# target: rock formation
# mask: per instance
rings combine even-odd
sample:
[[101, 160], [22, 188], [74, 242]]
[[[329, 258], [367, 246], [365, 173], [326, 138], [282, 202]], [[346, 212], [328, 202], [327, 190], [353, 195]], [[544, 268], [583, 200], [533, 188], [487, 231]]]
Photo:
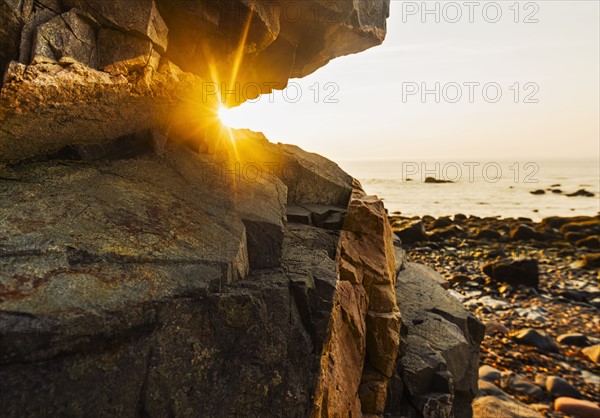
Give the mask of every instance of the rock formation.
[[0, 96], [0, 162], [12, 162], [58, 150], [71, 143], [100, 143], [143, 130], [183, 122], [190, 130], [189, 118], [208, 119], [221, 100], [233, 105], [286, 86], [289, 78], [305, 76], [338, 56], [362, 51], [383, 41], [390, 0], [342, 1], [203, 0], [180, 2], [163, 0], [1, 0], [0, 5], [0, 69], [4, 74]]
[[[268, 84], [267, 89], [284, 87], [289, 77], [305, 76], [337, 56], [360, 51], [384, 40], [388, 1], [276, 2], [242, 0], [172, 2], [164, 0], [0, 0], [0, 65], [5, 71], [0, 93], [0, 403], [3, 416], [331, 416], [471, 416], [470, 403], [476, 391], [478, 347], [482, 337], [482, 325], [442, 288], [443, 280], [433, 271], [406, 261], [399, 242], [395, 240], [382, 201], [365, 193], [359, 183], [329, 160], [290, 145], [269, 143], [261, 134], [229, 130], [215, 123], [214, 114], [220, 98], [214, 91], [203, 101], [207, 86], [224, 83], [227, 90], [239, 83]], [[234, 105], [249, 97], [233, 97]]]

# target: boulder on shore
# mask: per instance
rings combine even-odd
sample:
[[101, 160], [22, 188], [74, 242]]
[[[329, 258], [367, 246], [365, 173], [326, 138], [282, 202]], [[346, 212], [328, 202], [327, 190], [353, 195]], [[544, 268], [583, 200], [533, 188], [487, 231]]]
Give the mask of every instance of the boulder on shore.
[[539, 284], [539, 276], [538, 261], [531, 259], [524, 259], [522, 260], [503, 260], [486, 264], [482, 268], [484, 273], [494, 281], [515, 285], [522, 285], [537, 288]]
[[418, 242], [424, 242], [429, 241], [429, 235], [427, 235], [423, 222], [418, 220], [416, 221], [411, 221], [399, 227], [394, 227], [394, 234], [399, 237], [403, 244], [410, 244]]

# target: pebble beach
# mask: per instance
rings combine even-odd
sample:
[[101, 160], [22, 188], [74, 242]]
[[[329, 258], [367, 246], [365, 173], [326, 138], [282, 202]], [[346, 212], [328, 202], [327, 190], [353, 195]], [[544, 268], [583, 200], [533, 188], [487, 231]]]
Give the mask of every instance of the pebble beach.
[[480, 363], [480, 397], [484, 410], [508, 414], [516, 407], [549, 417], [579, 416], [597, 418], [600, 414], [600, 366], [599, 362], [600, 342], [600, 216], [550, 217], [537, 222], [527, 218], [485, 218], [461, 215], [438, 217], [425, 216], [408, 218], [394, 213], [390, 218], [397, 239], [401, 240], [409, 259], [431, 266], [446, 279], [448, 291], [486, 325], [486, 336], [481, 346]]

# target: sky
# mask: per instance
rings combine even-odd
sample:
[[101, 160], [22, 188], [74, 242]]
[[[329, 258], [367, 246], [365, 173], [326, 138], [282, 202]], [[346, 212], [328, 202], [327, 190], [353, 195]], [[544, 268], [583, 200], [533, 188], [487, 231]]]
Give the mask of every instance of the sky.
[[513, 1], [481, 2], [471, 10], [465, 2], [427, 2], [428, 8], [439, 7], [439, 23], [434, 13], [424, 14], [423, 3], [392, 0], [387, 37], [384, 44], [361, 53], [339, 58], [305, 78], [293, 80], [287, 89], [242, 105], [230, 113], [234, 125], [264, 132], [271, 141], [292, 143], [335, 160], [430, 158], [467, 159], [600, 159], [600, 1], [520, 1], [515, 8]]

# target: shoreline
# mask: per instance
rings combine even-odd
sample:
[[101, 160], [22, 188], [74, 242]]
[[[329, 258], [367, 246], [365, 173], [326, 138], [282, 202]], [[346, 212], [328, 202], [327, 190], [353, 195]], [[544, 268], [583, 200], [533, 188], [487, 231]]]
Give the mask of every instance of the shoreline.
[[[585, 400], [600, 404], [600, 365], [589, 357], [586, 348], [600, 344], [600, 290], [598, 286], [600, 275], [600, 216], [552, 217], [536, 222], [526, 218], [484, 218], [461, 215], [434, 218], [430, 216], [408, 218], [393, 214], [389, 216], [396, 239], [400, 240], [408, 258], [433, 268], [446, 279], [449, 292], [486, 325], [487, 331], [481, 347], [480, 366], [490, 366], [498, 371], [496, 384], [513, 398], [550, 417], [567, 416], [554, 410], [553, 403], [560, 393], [548, 383], [550, 376], [563, 378]], [[488, 374], [490, 369], [482, 368], [479, 377]]]

